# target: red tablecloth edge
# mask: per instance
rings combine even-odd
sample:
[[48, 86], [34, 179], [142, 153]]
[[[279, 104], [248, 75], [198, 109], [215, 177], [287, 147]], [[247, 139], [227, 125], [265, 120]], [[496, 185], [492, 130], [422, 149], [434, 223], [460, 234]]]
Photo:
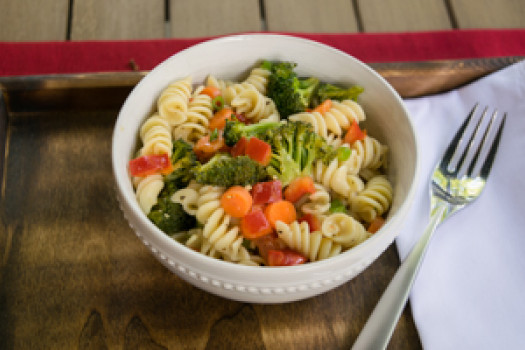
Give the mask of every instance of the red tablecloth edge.
[[[149, 70], [170, 56], [197, 43], [214, 38], [214, 37], [185, 39], [122, 40], [102, 41], [62, 41], [40, 42], [0, 42], [0, 76], [80, 73], [97, 72], [115, 72], [130, 71], [134, 69]], [[331, 33], [327, 34], [315, 33], [284, 33], [266, 32], [272, 34], [286, 34], [305, 38], [327, 44], [343, 51], [365, 62], [425, 61], [432, 60], [478, 58], [513, 56], [525, 56], [525, 29], [500, 29], [478, 30], [460, 30], [390, 33], [365, 33], [349, 34]]]

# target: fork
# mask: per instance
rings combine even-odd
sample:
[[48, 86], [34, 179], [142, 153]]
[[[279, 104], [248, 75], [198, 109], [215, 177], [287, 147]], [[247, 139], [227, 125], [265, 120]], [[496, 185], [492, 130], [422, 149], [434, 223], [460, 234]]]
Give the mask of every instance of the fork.
[[[495, 110], [487, 123], [485, 119], [488, 114], [488, 107], [476, 118], [478, 104], [476, 104], [453, 138], [440, 161], [436, 166], [431, 177], [430, 186], [430, 218], [429, 223], [424, 232], [398, 270], [376, 306], [352, 348], [356, 350], [371, 349], [385, 349], [388, 343], [407, 300], [432, 236], [437, 226], [451, 215], [464, 207], [479, 197], [484, 188], [496, 154], [506, 118], [506, 114], [501, 118], [497, 118], [499, 112]], [[496, 119], [501, 119], [498, 127]]]

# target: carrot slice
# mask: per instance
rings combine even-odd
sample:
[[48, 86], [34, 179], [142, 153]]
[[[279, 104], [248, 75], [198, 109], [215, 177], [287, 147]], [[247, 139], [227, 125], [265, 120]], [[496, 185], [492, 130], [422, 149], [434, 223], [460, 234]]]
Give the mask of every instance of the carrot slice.
[[232, 115], [234, 114], [232, 109], [228, 108], [223, 108], [215, 113], [213, 117], [210, 119], [208, 127], [211, 130], [217, 129], [219, 130], [223, 130], [225, 126], [227, 120], [231, 120], [232, 119]]
[[226, 190], [221, 197], [220, 203], [222, 207], [226, 213], [233, 217], [240, 218], [246, 215], [250, 210], [252, 206], [252, 199], [251, 195], [249, 191], [243, 187], [239, 186], [234, 186]]
[[327, 112], [331, 109], [332, 105], [332, 101], [329, 99], [327, 99], [313, 109], [312, 112], [318, 112], [322, 114], [326, 113]]
[[385, 221], [385, 219], [384, 218], [380, 216], [376, 216], [372, 221], [369, 226], [367, 230], [367, 231], [371, 233], [375, 233], [384, 225]]
[[204, 94], [207, 95], [213, 99], [214, 98], [220, 95], [221, 95], [221, 91], [219, 88], [212, 86], [205, 86], [200, 92], [200, 94]]
[[281, 221], [287, 224], [289, 224], [296, 220], [297, 214], [294, 206], [292, 202], [286, 200], [282, 200], [277, 202], [271, 203], [265, 208], [264, 213], [266, 217], [272, 228], [275, 228], [276, 221]]

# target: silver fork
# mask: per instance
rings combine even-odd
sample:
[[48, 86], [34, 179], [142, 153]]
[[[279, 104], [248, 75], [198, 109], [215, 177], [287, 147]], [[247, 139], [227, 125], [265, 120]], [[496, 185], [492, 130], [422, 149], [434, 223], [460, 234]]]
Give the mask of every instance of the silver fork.
[[[493, 112], [487, 126], [485, 118], [488, 114], [488, 106], [476, 119], [477, 103], [450, 143], [441, 160], [434, 169], [430, 183], [431, 210], [429, 223], [423, 234], [399, 268], [368, 320], [352, 348], [356, 350], [368, 350], [385, 349], [388, 343], [405, 305], [431, 238], [437, 226], [447, 218], [479, 197], [484, 187], [495, 157], [505, 121], [506, 114], [501, 118], [497, 118], [497, 110]], [[501, 119], [498, 127], [496, 119]]]

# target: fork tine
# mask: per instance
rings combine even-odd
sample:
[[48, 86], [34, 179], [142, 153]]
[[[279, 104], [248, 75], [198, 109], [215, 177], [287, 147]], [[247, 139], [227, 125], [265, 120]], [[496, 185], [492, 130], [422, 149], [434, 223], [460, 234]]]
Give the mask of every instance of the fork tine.
[[[492, 142], [492, 145], [489, 151], [481, 168], [480, 172], [480, 176], [485, 179], [487, 178], [492, 166], [500, 141], [504, 126], [506, 120], [507, 114], [505, 113], [500, 124], [496, 135]], [[477, 173], [472, 175], [477, 176]]]
[[458, 165], [460, 161], [463, 157], [459, 156], [461, 150], [464, 142], [463, 135], [467, 127], [470, 123], [478, 107], [479, 103], [476, 103], [465, 120], [461, 126], [457, 131], [454, 137], [451, 141], [442, 158], [441, 162], [440, 167], [443, 171], [451, 174], [456, 173], [458, 169]]

